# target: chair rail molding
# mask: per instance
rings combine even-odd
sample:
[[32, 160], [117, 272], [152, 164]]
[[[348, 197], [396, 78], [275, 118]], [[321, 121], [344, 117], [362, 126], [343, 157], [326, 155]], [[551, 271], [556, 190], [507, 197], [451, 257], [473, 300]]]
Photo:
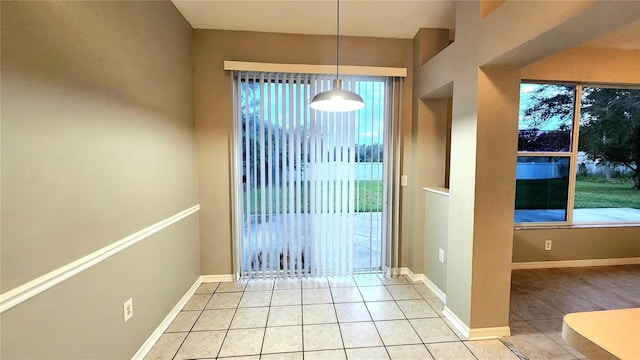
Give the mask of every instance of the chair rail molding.
[[0, 295], [0, 314], [58, 284], [90, 268], [106, 259], [160, 231], [200, 210], [200, 205], [198, 204], [164, 219], [128, 236], [72, 262], [56, 269]]

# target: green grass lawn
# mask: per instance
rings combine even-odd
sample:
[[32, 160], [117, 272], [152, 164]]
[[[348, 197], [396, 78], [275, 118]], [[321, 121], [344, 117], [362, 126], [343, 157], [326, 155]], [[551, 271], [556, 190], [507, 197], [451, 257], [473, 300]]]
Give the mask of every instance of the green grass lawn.
[[640, 190], [633, 190], [633, 182], [611, 183], [603, 183], [584, 181], [576, 181], [576, 191], [575, 204], [574, 208], [578, 209], [583, 208], [631, 208], [640, 209]]
[[[287, 213], [291, 210], [296, 212], [299, 206], [302, 213], [306, 212], [305, 209], [311, 206], [311, 199], [307, 196], [305, 199], [305, 195], [310, 189], [310, 182], [293, 185], [293, 195], [289, 192], [290, 188], [283, 191], [282, 187], [276, 187], [274, 186], [250, 191], [243, 193], [243, 199], [246, 205], [248, 199], [251, 213], [261, 213], [262, 202], [263, 196], [267, 207], [265, 214], [273, 213], [272, 209], [276, 209], [276, 199], [279, 205], [280, 213]], [[356, 193], [357, 197], [355, 212], [376, 212], [382, 210], [382, 181], [356, 181]], [[349, 189], [345, 188], [340, 190], [334, 188], [335, 197], [333, 198], [334, 206], [339, 206], [343, 203], [339, 200], [349, 196]], [[321, 195], [329, 182], [315, 182], [315, 191]], [[297, 190], [295, 187], [301, 185], [299, 198], [296, 196]], [[270, 209], [269, 206], [271, 197], [274, 199]]]
[[[576, 184], [576, 195], [574, 208], [631, 208], [640, 209], [640, 191], [632, 189], [632, 182], [607, 183], [578, 180]], [[551, 180], [518, 180], [516, 188], [516, 201], [517, 209], [566, 209], [567, 190], [568, 186], [566, 179], [553, 179]], [[356, 193], [358, 197], [355, 211], [360, 212], [376, 212], [382, 210], [382, 181], [356, 181]], [[294, 188], [294, 196], [290, 198], [289, 193], [285, 193], [279, 188], [279, 195], [280, 213], [288, 212], [287, 209], [291, 206], [297, 209], [297, 201], [300, 201], [301, 212], [305, 212], [305, 193], [310, 185], [308, 181], [300, 190], [300, 199], [296, 198]], [[269, 205], [269, 188], [249, 192], [251, 213], [256, 213], [256, 209], [260, 209], [263, 195], [265, 198], [265, 204]], [[274, 199], [273, 209], [275, 209], [275, 198], [276, 188], [271, 186], [271, 195]], [[342, 196], [349, 196], [348, 189], [343, 189]], [[307, 207], [312, 203], [307, 196]], [[244, 196], [245, 204], [248, 197], [245, 192]], [[322, 191], [316, 182], [317, 191]], [[337, 194], [333, 201], [339, 199]], [[291, 204], [288, 199], [293, 199]], [[267, 209], [267, 214], [272, 212]], [[328, 185], [325, 181], [323, 186]]]
[[357, 192], [358, 196], [357, 205], [357, 212], [377, 212], [382, 211], [382, 181], [358, 181], [357, 184], [359, 191]]

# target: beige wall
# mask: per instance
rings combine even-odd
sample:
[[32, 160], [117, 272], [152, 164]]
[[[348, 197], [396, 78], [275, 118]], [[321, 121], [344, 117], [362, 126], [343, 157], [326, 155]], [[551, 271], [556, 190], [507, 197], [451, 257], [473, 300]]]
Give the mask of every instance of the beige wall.
[[[229, 72], [223, 69], [223, 61], [228, 60], [277, 63], [320, 64], [333, 64], [335, 60], [335, 36], [322, 36], [207, 30], [196, 30], [194, 39], [195, 83], [195, 100], [199, 165], [199, 187], [201, 210], [201, 270], [203, 274], [228, 274], [233, 272], [231, 226], [232, 217], [231, 202], [231, 185], [230, 180], [233, 113], [232, 108], [232, 78]], [[357, 65], [406, 67], [410, 73], [403, 86], [403, 130], [407, 134], [404, 140], [404, 149], [410, 149], [411, 111], [412, 40], [341, 37], [340, 65]], [[408, 244], [410, 221], [404, 216], [402, 226], [401, 263], [406, 262], [407, 254], [413, 244]], [[410, 164], [410, 151], [404, 150], [403, 164]], [[402, 209], [403, 213], [411, 212], [405, 200]]]
[[613, 84], [640, 84], [640, 50], [599, 49], [576, 47], [540, 60], [521, 69], [521, 78], [527, 80], [545, 80]]
[[[425, 259], [423, 255], [428, 246], [425, 235], [426, 223], [415, 215], [424, 213], [425, 205], [423, 191], [423, 186], [445, 186], [445, 174], [447, 138], [447, 123], [448, 101], [444, 99], [422, 101], [415, 93], [415, 82], [412, 107], [411, 142], [412, 163], [410, 172], [412, 180], [408, 189], [411, 193], [411, 198], [413, 211], [411, 213], [413, 227], [410, 238], [415, 245], [406, 264], [414, 273], [424, 273], [429, 275], [425, 267]], [[420, 29], [413, 40], [413, 64], [414, 72], [436, 54], [449, 45], [449, 29]]]
[[[192, 29], [170, 2], [1, 2], [2, 87], [1, 140], [2, 220], [1, 271], [3, 293], [102, 248], [198, 203], [193, 102]], [[198, 217], [196, 213], [74, 277], [2, 314], [2, 358], [127, 358], [133, 354], [199, 275], [198, 238]], [[122, 320], [122, 305], [130, 297], [134, 298], [135, 316], [125, 325]]]
[[[427, 103], [452, 96], [449, 184], [448, 221], [430, 225], [448, 229], [428, 229], [429, 234], [448, 234], [445, 266], [447, 309], [471, 329], [488, 328], [505, 328], [508, 324], [510, 261], [512, 238], [512, 222], [507, 216], [513, 212], [513, 197], [515, 173], [515, 143], [517, 131], [517, 104], [519, 73], [518, 68], [506, 67], [480, 68], [482, 29], [480, 3], [465, 2], [457, 4], [456, 21], [456, 41], [421, 67], [418, 90]], [[446, 133], [448, 125], [445, 113], [438, 116]], [[438, 255], [425, 253], [425, 263], [430, 263]], [[430, 166], [429, 170], [440, 173], [440, 166]], [[446, 162], [447, 151], [445, 146], [441, 161]], [[441, 273], [434, 270], [431, 276], [438, 277]]]
[[[2, 340], [1, 359], [130, 359], [194, 282], [198, 275], [198, 219], [196, 215], [187, 218], [67, 280], [39, 295], [2, 314]], [[133, 297], [134, 315], [127, 323], [123, 323], [123, 302]]]
[[[619, 258], [640, 257], [640, 227], [611, 227], [547, 229], [514, 230], [513, 262], [529, 262], [552, 261], [596, 259], [612, 259]], [[544, 244], [546, 240], [553, 240], [552, 251], [544, 251]]]
[[[446, 282], [447, 309], [471, 329], [472, 337], [475, 329], [486, 336], [488, 331], [502, 336], [508, 329], [509, 295], [512, 253], [519, 253], [514, 242], [513, 222], [519, 85], [521, 68], [637, 20], [640, 3], [619, 1], [579, 1], [565, 2], [505, 1], [483, 17], [488, 2], [456, 2], [455, 41], [416, 70], [414, 97], [423, 102], [452, 97], [452, 109], [449, 181], [449, 221], [439, 225], [448, 227]], [[425, 164], [429, 170], [438, 172], [440, 167]]]
[[[423, 272], [426, 277], [444, 293], [447, 294], [447, 274], [446, 257], [448, 253], [448, 234], [449, 208], [449, 202], [448, 189], [433, 187], [423, 191], [424, 203], [424, 233]], [[444, 250], [444, 256], [445, 262], [439, 262], [439, 251]]]
[[478, 75], [477, 150], [476, 164], [473, 255], [471, 288], [474, 289], [471, 306], [472, 312], [471, 327], [501, 327], [509, 323], [508, 308], [508, 301], [510, 294], [510, 274], [513, 231], [512, 223], [514, 207], [516, 162], [518, 105], [520, 84], [519, 69], [507, 67], [486, 67], [481, 69]]

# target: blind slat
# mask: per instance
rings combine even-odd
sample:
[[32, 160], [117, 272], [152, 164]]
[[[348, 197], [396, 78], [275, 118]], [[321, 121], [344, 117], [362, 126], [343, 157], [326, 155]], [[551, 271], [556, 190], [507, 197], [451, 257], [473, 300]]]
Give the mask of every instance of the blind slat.
[[[281, 191], [280, 186], [283, 179], [281, 179], [281, 169], [280, 165], [282, 162], [281, 153], [285, 153], [281, 150], [280, 141], [275, 141], [275, 152], [276, 162], [275, 160], [276, 192], [275, 198], [276, 204], [276, 214], [281, 214], [281, 206], [285, 206], [281, 202]], [[285, 222], [280, 220], [280, 218], [276, 218], [276, 240], [277, 246], [274, 255], [276, 264], [274, 264], [277, 272], [279, 276], [283, 276], [280, 264], [280, 254], [281, 244], [284, 244], [283, 230], [280, 225]], [[278, 84], [280, 76], [276, 75], [275, 84], [275, 97], [274, 101], [275, 105], [274, 118], [276, 129], [278, 133], [277, 139], [280, 139], [282, 135], [279, 122], [280, 117], [279, 117], [281, 105], [280, 93]]]

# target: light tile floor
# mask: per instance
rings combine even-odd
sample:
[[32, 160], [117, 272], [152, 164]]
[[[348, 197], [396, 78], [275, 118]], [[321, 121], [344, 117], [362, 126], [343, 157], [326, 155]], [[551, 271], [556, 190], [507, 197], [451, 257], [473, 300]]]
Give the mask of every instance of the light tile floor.
[[254, 280], [236, 283], [204, 283], [196, 292], [149, 353], [147, 359], [343, 359], [453, 359], [491, 359], [579, 359], [584, 357], [565, 343], [560, 335], [563, 315], [569, 312], [640, 306], [640, 266], [617, 266], [611, 267], [568, 269], [521, 270], [513, 271], [510, 326], [513, 336], [497, 340], [464, 341], [442, 314], [443, 304], [424, 284], [411, 283], [404, 277], [389, 278], [378, 275], [360, 275], [348, 278], [289, 280]]

